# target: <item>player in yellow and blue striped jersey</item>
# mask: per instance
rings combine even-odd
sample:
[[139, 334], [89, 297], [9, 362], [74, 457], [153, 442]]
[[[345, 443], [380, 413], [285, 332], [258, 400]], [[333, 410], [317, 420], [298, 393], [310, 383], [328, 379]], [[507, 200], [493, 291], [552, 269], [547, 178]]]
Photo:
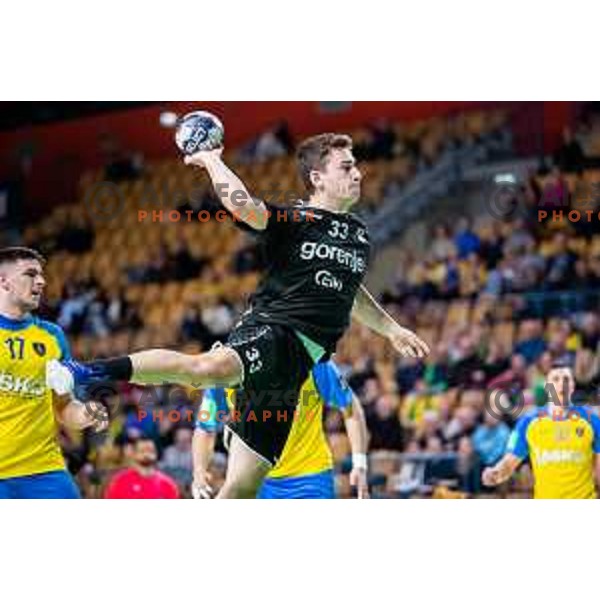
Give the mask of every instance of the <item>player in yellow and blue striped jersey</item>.
[[600, 478], [600, 418], [590, 407], [573, 405], [572, 398], [576, 387], [572, 368], [562, 364], [556, 364], [548, 374], [546, 388], [551, 397], [546, 407], [520, 418], [509, 440], [506, 455], [495, 467], [485, 470], [482, 477], [484, 485], [495, 486], [507, 481], [526, 459], [530, 459], [534, 480], [534, 499], [592, 499], [597, 497], [596, 485]]
[[26, 248], [5, 248], [0, 251], [0, 499], [77, 499], [79, 492], [67, 470], [57, 439], [57, 419], [68, 427], [78, 430], [89, 427], [102, 428], [107, 420], [107, 413], [97, 402], [88, 407], [70, 397], [57, 397], [46, 384], [46, 364], [53, 359], [61, 360], [68, 359], [70, 354], [64, 333], [58, 326], [38, 318], [32, 314], [39, 306], [45, 285], [43, 270], [44, 260], [38, 253]]
[[[360, 498], [368, 498], [367, 475], [367, 430], [362, 408], [358, 400], [347, 385], [332, 361], [315, 365], [310, 376], [301, 391], [297, 410], [289, 437], [282, 456], [263, 483], [258, 495], [258, 499], [330, 499], [335, 497], [335, 484], [333, 459], [323, 428], [323, 411], [325, 406], [342, 411], [353, 454], [353, 470], [351, 474], [351, 483], [356, 486]], [[235, 412], [235, 390], [214, 389], [205, 392], [194, 439], [194, 496], [208, 498], [211, 494], [208, 471], [214, 450], [216, 435]], [[277, 411], [273, 407], [272, 418], [277, 419]]]

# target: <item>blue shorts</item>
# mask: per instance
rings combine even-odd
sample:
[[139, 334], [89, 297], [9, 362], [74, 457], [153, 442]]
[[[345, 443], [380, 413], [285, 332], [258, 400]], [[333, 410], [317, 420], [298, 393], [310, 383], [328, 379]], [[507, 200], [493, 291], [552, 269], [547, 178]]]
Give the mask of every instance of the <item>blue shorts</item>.
[[71, 476], [67, 471], [58, 471], [43, 474], [0, 480], [0, 499], [81, 499], [80, 493]]
[[264, 482], [259, 492], [258, 499], [335, 499], [335, 480], [333, 471], [326, 471], [318, 474], [289, 478], [271, 479], [267, 478]]

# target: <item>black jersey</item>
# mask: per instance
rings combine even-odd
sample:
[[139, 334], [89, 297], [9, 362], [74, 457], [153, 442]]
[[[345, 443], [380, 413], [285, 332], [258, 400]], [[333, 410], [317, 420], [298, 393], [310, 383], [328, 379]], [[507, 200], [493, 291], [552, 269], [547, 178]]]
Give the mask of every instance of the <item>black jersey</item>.
[[262, 323], [276, 323], [294, 328], [330, 352], [334, 351], [337, 343], [349, 326], [354, 301], [368, 268], [370, 253], [370, 242], [366, 225], [354, 215], [333, 213], [307, 206], [300, 208], [281, 208], [270, 206], [271, 213], [267, 228], [259, 233], [263, 247], [266, 272], [252, 301], [252, 319]]

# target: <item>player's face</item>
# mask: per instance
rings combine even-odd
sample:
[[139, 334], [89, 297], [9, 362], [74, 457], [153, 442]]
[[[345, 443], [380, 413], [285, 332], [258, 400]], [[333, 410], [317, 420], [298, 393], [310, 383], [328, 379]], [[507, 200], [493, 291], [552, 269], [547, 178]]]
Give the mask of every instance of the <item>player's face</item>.
[[6, 292], [12, 305], [16, 307], [24, 313], [35, 310], [39, 307], [42, 297], [46, 282], [44, 277], [42, 265], [36, 260], [21, 260], [0, 267], [0, 285], [2, 290]]
[[547, 385], [551, 387], [550, 391], [553, 397], [558, 398], [562, 405], [565, 401], [569, 402], [575, 390], [575, 383], [572, 371], [567, 368], [561, 368], [559, 369], [552, 369], [549, 373], [547, 379]]
[[360, 198], [362, 176], [360, 171], [357, 167], [356, 161], [350, 149], [334, 149], [330, 155], [323, 171], [319, 171], [315, 173], [315, 185], [317, 189], [327, 197], [336, 200], [341, 200], [347, 202], [351, 206], [357, 203]]

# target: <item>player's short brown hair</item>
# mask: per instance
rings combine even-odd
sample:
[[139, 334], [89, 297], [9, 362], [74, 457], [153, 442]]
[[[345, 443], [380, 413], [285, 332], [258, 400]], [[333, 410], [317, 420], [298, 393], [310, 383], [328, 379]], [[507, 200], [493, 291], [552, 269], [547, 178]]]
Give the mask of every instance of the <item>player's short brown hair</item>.
[[16, 262], [20, 260], [36, 260], [43, 265], [46, 263], [46, 259], [37, 251], [26, 247], [8, 247], [4, 248], [0, 248], [0, 265], [8, 264]]
[[297, 152], [298, 167], [300, 176], [308, 192], [312, 194], [315, 190], [310, 176], [313, 171], [323, 169], [332, 150], [337, 149], [352, 149], [353, 143], [352, 138], [346, 135], [330, 133], [327, 133], [309, 138], [300, 145]]

